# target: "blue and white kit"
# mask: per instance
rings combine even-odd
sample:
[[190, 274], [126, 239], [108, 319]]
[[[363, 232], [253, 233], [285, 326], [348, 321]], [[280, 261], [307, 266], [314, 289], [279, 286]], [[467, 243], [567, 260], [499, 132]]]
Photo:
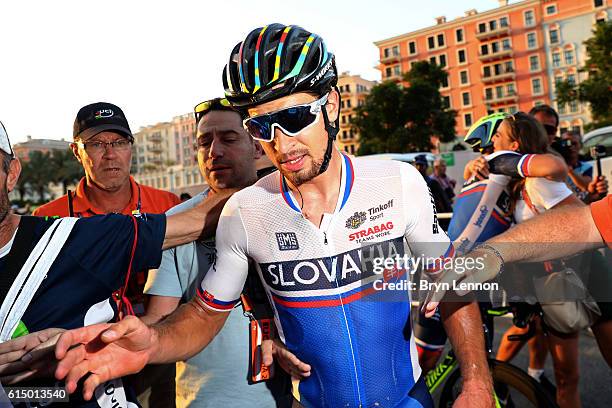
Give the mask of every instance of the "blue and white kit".
[[438, 260], [423, 265], [432, 273], [441, 259], [453, 256], [453, 249], [447, 236], [438, 225], [434, 206], [425, 181], [415, 168], [405, 163], [351, 158], [343, 155], [341, 182], [338, 201], [333, 214], [324, 214], [319, 228], [304, 217], [296, 200], [278, 171], [230, 197], [223, 211], [216, 234], [217, 261], [204, 278], [198, 295], [205, 306], [218, 311], [230, 311], [238, 299], [247, 276], [249, 258], [254, 260], [274, 313], [280, 338], [299, 359], [311, 365], [311, 377], [294, 385], [293, 396], [305, 407], [427, 407], [428, 394], [414, 396], [421, 373], [410, 323], [410, 295], [407, 289], [411, 277], [407, 270], [393, 266], [384, 269], [384, 273], [375, 273], [372, 265], [379, 260], [406, 255]]

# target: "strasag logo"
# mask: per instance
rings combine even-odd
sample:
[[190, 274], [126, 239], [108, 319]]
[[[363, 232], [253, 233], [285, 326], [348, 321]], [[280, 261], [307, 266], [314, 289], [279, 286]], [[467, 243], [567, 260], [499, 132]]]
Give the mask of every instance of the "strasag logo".
[[350, 217], [346, 220], [346, 222], [345, 227], [351, 229], [356, 229], [362, 225], [366, 220], [367, 216], [365, 212], [361, 211], [362, 212], [356, 212]]
[[296, 234], [293, 232], [280, 232], [276, 234], [276, 238], [278, 245], [280, 251], [297, 250], [299, 249], [299, 246]]
[[111, 109], [102, 109], [104, 110], [100, 110], [95, 113], [95, 119], [108, 118], [114, 116], [114, 111]]

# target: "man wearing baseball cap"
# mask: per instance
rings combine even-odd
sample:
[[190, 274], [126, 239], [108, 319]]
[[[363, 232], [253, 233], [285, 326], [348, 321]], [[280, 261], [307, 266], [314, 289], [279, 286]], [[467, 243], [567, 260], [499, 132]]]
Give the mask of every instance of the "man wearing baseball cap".
[[[70, 146], [74, 155], [84, 169], [85, 175], [80, 181], [75, 192], [70, 191], [65, 195], [36, 209], [32, 214], [39, 216], [61, 216], [88, 217], [99, 214], [119, 213], [126, 214], [153, 213], [157, 214], [164, 213], [181, 201], [175, 194], [136, 183], [130, 173], [132, 146], [134, 139], [127, 120], [122, 110], [114, 104], [103, 102], [98, 102], [82, 107], [78, 112], [74, 123], [73, 142]], [[138, 392], [140, 400], [146, 408], [151, 386], [155, 383], [156, 388], [165, 390], [170, 402], [174, 403], [174, 364], [161, 367], [151, 367], [132, 379], [134, 387]], [[136, 315], [144, 314], [146, 300], [143, 293], [148, 271], [140, 271], [132, 277], [126, 294]], [[166, 400], [157, 402], [163, 405]]]

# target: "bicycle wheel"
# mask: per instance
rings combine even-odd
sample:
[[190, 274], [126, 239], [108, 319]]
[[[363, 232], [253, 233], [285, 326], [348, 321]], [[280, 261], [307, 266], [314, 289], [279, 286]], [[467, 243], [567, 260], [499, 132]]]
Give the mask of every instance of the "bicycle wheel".
[[[541, 385], [522, 370], [508, 363], [493, 359], [488, 360], [493, 379], [496, 396], [501, 408], [519, 408], [528, 407], [557, 408], [558, 406], [555, 401], [554, 397], [547, 393]], [[440, 398], [439, 407], [444, 408], [450, 408], [461, 391], [462, 382], [460, 369], [456, 369], [449, 377], [441, 393]]]

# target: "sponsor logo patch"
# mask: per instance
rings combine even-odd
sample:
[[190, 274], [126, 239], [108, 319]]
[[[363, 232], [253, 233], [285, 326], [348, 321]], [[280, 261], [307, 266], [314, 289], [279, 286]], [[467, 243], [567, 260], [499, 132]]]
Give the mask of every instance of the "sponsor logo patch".
[[95, 113], [95, 119], [98, 119], [111, 117], [115, 114], [114, 113], [112, 109], [102, 109], [104, 110], [100, 110]]
[[280, 251], [297, 250], [299, 249], [299, 246], [296, 234], [293, 232], [280, 232], [276, 234], [276, 238], [278, 245]]
[[346, 220], [346, 222], [345, 227], [351, 229], [356, 229], [360, 226], [366, 221], [367, 217], [365, 212], [361, 211], [360, 212], [356, 212], [350, 217]]

